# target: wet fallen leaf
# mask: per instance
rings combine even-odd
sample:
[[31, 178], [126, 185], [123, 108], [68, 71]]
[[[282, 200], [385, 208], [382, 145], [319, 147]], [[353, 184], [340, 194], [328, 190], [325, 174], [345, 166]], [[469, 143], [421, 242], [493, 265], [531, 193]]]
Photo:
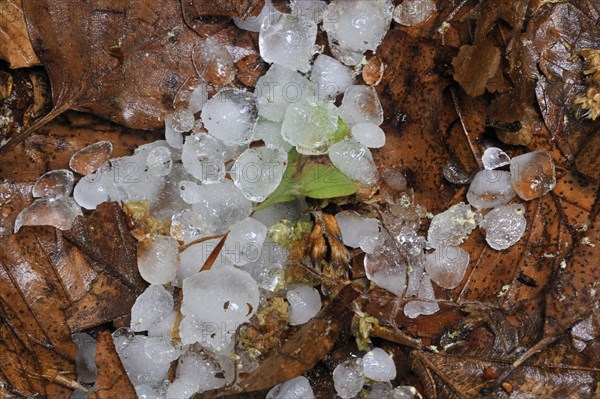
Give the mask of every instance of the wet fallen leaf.
[[[391, 29], [388, 33], [377, 52], [378, 57], [387, 65], [382, 81], [376, 88], [382, 104], [385, 118], [383, 128], [386, 133], [386, 145], [381, 149], [373, 150], [373, 157], [380, 171], [391, 169], [403, 173], [415, 194], [415, 202], [434, 212], [442, 209], [442, 205], [448, 200], [448, 193], [440, 190], [443, 181], [442, 171], [450, 156], [443, 145], [437, 132], [441, 116], [438, 111], [443, 108], [443, 90], [449, 81], [440, 73], [436, 60], [447, 56], [444, 50], [437, 48], [432, 41], [415, 39], [399, 29]], [[412, 57], [403, 57], [398, 54], [408, 54]]]
[[344, 316], [349, 314], [348, 306], [360, 293], [359, 289], [350, 283], [344, 287], [335, 298], [314, 317], [284, 342], [282, 346], [263, 361], [259, 368], [239, 383], [245, 392], [262, 391], [268, 389], [277, 384], [299, 375], [309, 370], [329, 353], [336, 341], [346, 320]]
[[126, 399], [133, 399], [137, 398], [135, 391], [124, 370], [118, 355], [115, 349], [111, 335], [109, 331], [104, 331], [99, 334], [96, 352], [96, 362], [98, 370], [98, 379], [93, 393], [90, 397], [94, 399], [110, 399], [116, 397]]
[[226, 16], [245, 17], [251, 15], [257, 15], [260, 11], [264, 4], [264, 0], [216, 0], [212, 1], [204, 0], [196, 0], [190, 2], [200, 16]]
[[197, 36], [181, 19], [179, 2], [171, 0], [165, 3], [161, 2], [113, 3], [104, 8], [94, 4], [77, 4], [70, 2], [25, 2], [24, 11], [33, 45], [49, 75], [52, 86], [54, 108], [50, 113], [14, 137], [9, 147], [16, 145], [34, 130], [69, 109], [85, 110], [128, 126], [149, 129], [159, 127], [165, 113], [172, 108], [172, 103], [176, 90], [183, 81], [194, 73], [190, 55]]
[[0, 3], [0, 40], [3, 44], [0, 47], [0, 59], [7, 61], [11, 68], [21, 68], [34, 66], [40, 63], [32, 48], [27, 31], [20, 0], [2, 0]]

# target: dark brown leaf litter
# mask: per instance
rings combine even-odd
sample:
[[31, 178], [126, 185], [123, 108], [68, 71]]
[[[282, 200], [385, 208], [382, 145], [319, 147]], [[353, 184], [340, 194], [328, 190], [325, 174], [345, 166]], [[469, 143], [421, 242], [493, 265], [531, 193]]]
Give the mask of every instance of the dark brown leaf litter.
[[[106, 203], [89, 216], [77, 221], [73, 231], [63, 233], [48, 227], [23, 227], [18, 234], [1, 237], [0, 268], [0, 346], [0, 369], [2, 380], [16, 392], [27, 397], [37, 394], [50, 398], [63, 398], [69, 396], [68, 382], [75, 382], [74, 361], [77, 348], [71, 340], [71, 333], [94, 327], [129, 314], [131, 306], [146, 284], [138, 277], [135, 259], [135, 241], [125, 229], [120, 207], [113, 203]], [[111, 372], [120, 363], [110, 366]], [[106, 378], [114, 378], [113, 373]]]
[[43, 64], [52, 82], [54, 109], [52, 116], [67, 109], [74, 109], [88, 111], [128, 126], [146, 129], [159, 127], [161, 118], [170, 105], [177, 89], [184, 79], [193, 74], [190, 56], [196, 35], [182, 21], [179, 1], [171, 0], [164, 2], [137, 1], [131, 2], [116, 1], [102, 6], [96, 3], [74, 3], [67, 1], [44, 1], [25, 4], [24, 11], [33, 45]]
[[[378, 90], [385, 112], [386, 147], [373, 152], [380, 172], [399, 171], [419, 203], [434, 213], [464, 199], [465, 189], [443, 181], [442, 170], [451, 159], [469, 172], [479, 171], [481, 151], [490, 145], [502, 146], [512, 157], [526, 151], [548, 149], [557, 167], [557, 187], [548, 195], [525, 204], [528, 229], [522, 241], [505, 251], [491, 251], [477, 229], [463, 246], [472, 257], [462, 285], [451, 291], [435, 289], [442, 310], [431, 316], [409, 320], [402, 312], [404, 301], [376, 287], [361, 295], [346, 286], [311, 323], [281, 332], [283, 346], [267, 345], [265, 361], [259, 370], [241, 382], [246, 391], [213, 393], [260, 398], [274, 384], [304, 373], [311, 380], [317, 397], [332, 397], [331, 373], [333, 361], [357, 350], [348, 331], [352, 303], [379, 322], [371, 328], [371, 337], [378, 346], [388, 348], [398, 360], [398, 378], [393, 384], [413, 384], [429, 398], [478, 397], [561, 397], [592, 397], [598, 383], [597, 338], [582, 353], [570, 343], [569, 330], [575, 323], [595, 315], [599, 225], [596, 201], [598, 182], [597, 124], [577, 117], [571, 99], [585, 89], [582, 60], [578, 55], [583, 47], [598, 48], [598, 6], [589, 1], [542, 5], [538, 2], [521, 1], [511, 4], [490, 0], [479, 2], [438, 3], [439, 11], [420, 27], [393, 27], [366, 69], [365, 83], [376, 84], [379, 63], [386, 65]], [[28, 14], [35, 48], [46, 48], [44, 61], [50, 75], [58, 107], [83, 109], [126, 124], [146, 128], [161, 125], [155, 117], [169, 111], [173, 94], [183, 80], [195, 74], [189, 59], [194, 42], [209, 35], [230, 48], [237, 68], [236, 85], [252, 86], [265, 67], [256, 52], [257, 34], [239, 31], [227, 18], [256, 11], [260, 5], [243, 1], [211, 3], [221, 16], [207, 15], [204, 1], [182, 2], [169, 1], [163, 8], [151, 1], [125, 10], [115, 3], [109, 7], [113, 13], [78, 5], [77, 13], [56, 14], [62, 3], [40, 3], [50, 11], [46, 19], [35, 9]], [[25, 228], [15, 236], [0, 235], [9, 253], [0, 257], [0, 358], [9, 360], [0, 364], [0, 392], [15, 396], [67, 397], [70, 391], [55, 376], [73, 379], [73, 347], [68, 334], [119, 318], [127, 324], [128, 309], [145, 285], [136, 273], [134, 244], [116, 204], [108, 204], [78, 221], [73, 231], [61, 233], [49, 228]], [[2, 181], [1, 226], [10, 234], [16, 213], [30, 202], [30, 183], [48, 169], [65, 168], [72, 153], [93, 141], [108, 140], [115, 145], [115, 156], [126, 155], [137, 145], [157, 138], [154, 134], [140, 134], [71, 114], [31, 137], [26, 145], [3, 157], [0, 173], [15, 182]], [[311, 242], [310, 257], [302, 249], [300, 270], [308, 271], [314, 283], [324, 270], [329, 284], [334, 277], [347, 278], [344, 268], [329, 262], [340, 236], [322, 219], [306, 241]], [[97, 360], [100, 370], [98, 398], [136, 397], [113, 349], [108, 331], [100, 335]], [[21, 130], [44, 109], [43, 90], [31, 90], [29, 71], [11, 72], [13, 97], [2, 105], [17, 110], [12, 129]], [[141, 38], [128, 23], [147, 24], [149, 16], [160, 21]], [[93, 30], [80, 29], [92, 14], [107, 17]], [[84, 92], [76, 91], [79, 81], [100, 83]], [[35, 284], [25, 287], [22, 269], [35, 277]], [[27, 303], [45, 289], [49, 292], [40, 303]], [[146, 71], [164, 57], [165, 65]], [[147, 51], [149, 60], [140, 60], [140, 54]], [[124, 34], [122, 44], [114, 39]]]

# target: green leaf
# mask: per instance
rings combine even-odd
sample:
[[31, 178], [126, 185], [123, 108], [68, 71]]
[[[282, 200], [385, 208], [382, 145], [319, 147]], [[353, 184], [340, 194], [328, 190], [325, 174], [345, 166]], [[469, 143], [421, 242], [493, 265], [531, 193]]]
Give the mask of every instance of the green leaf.
[[356, 184], [334, 166], [330, 163], [325, 163], [307, 162], [304, 166], [300, 178], [300, 183], [299, 188], [300, 194], [310, 198], [321, 199], [335, 198], [354, 194], [357, 190]]
[[303, 196], [318, 199], [324, 199], [340, 197], [354, 194], [357, 190], [356, 184], [329, 162], [322, 163], [323, 159], [316, 158], [307, 156], [303, 156], [293, 149], [288, 154], [288, 165], [280, 184], [274, 192], [264, 201], [255, 207], [255, 211], [264, 209], [276, 203], [292, 201], [299, 196]]
[[288, 153], [288, 164], [283, 176], [280, 184], [275, 191], [268, 196], [263, 202], [254, 207], [254, 211], [261, 210], [271, 205], [282, 202], [286, 202], [294, 200], [299, 194], [297, 186], [297, 181], [293, 176], [298, 166], [301, 155], [293, 148]]
[[349, 127], [345, 121], [340, 117], [339, 119], [338, 117], [338, 126], [337, 130], [333, 134], [328, 137], [329, 143], [332, 144], [336, 143], [342, 140], [346, 137], [350, 137], [351, 136], [351, 132]]

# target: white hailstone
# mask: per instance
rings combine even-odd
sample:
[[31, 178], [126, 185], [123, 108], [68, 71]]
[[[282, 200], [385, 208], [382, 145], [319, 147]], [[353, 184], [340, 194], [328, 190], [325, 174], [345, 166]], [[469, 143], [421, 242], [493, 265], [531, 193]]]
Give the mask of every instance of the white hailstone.
[[301, 17], [296, 17], [290, 14], [283, 13], [273, 10], [263, 21], [260, 29], [259, 38], [259, 48], [261, 57], [268, 63], [275, 63], [300, 72], [307, 72], [310, 68], [310, 61], [313, 55], [316, 51], [315, 45], [317, 32], [317, 26], [314, 21]]
[[251, 275], [256, 281], [259, 287], [272, 292], [276, 290], [278, 286], [282, 285], [284, 280], [284, 266], [290, 252], [285, 248], [272, 241], [268, 236], [263, 245], [259, 259], [244, 265], [243, 269]]
[[85, 176], [94, 172], [109, 160], [113, 149], [112, 143], [105, 141], [100, 141], [85, 147], [79, 150], [72, 155], [69, 161], [69, 168], [75, 172]]
[[367, 50], [376, 50], [390, 27], [393, 9], [393, 3], [389, 0], [356, 1], [352, 2], [339, 0], [335, 0], [330, 3], [324, 13], [323, 28], [331, 39], [336, 42], [342, 47], [350, 50], [363, 52]]
[[143, 151], [139, 151], [130, 156], [111, 159], [111, 168], [113, 172], [115, 186], [119, 195], [119, 199], [126, 202], [147, 200], [152, 207], [160, 197], [160, 193], [165, 185], [165, 179], [160, 176], [154, 176], [148, 171], [146, 166], [148, 154], [151, 150], [149, 146]]
[[144, 351], [149, 358], [155, 363], [161, 363], [176, 361], [182, 353], [182, 349], [180, 345], [178, 345], [169, 337], [149, 337], [145, 340], [144, 347]]
[[264, 118], [259, 118], [258, 122], [254, 129], [254, 140], [262, 140], [267, 146], [280, 148], [287, 153], [294, 147], [282, 138], [281, 129], [282, 123], [278, 122], [271, 121]]
[[458, 247], [437, 247], [435, 252], [426, 255], [425, 269], [432, 281], [442, 288], [453, 289], [459, 285], [466, 271], [470, 258], [467, 252]]
[[171, 123], [171, 127], [177, 132], [183, 133], [189, 131], [193, 128], [195, 121], [194, 115], [189, 109], [185, 108], [181, 108], [176, 110], [172, 115]]
[[[334, 97], [343, 92], [353, 84], [354, 78], [352, 69], [346, 66], [336, 59], [321, 53], [315, 60], [310, 76], [312, 81], [316, 84], [319, 97]], [[303, 3], [306, 1], [300, 0], [299, 2]]]
[[525, 200], [531, 200], [542, 196], [550, 191], [556, 186], [555, 167], [550, 154], [546, 151], [535, 151], [526, 153], [513, 158], [510, 162], [510, 170], [512, 186], [519, 197]]
[[203, 123], [210, 135], [220, 140], [226, 145], [232, 145], [248, 143], [252, 140], [252, 135], [254, 127], [258, 119], [258, 115], [256, 97], [250, 92], [242, 90], [226, 89], [222, 89], [205, 104], [202, 110], [201, 117]]
[[269, 15], [274, 9], [271, 0], [265, 0], [264, 5], [260, 12], [257, 16], [249, 16], [245, 18], [233, 17], [233, 21], [235, 25], [241, 29], [253, 32], [259, 32], [263, 21], [265, 17]]
[[225, 175], [225, 148], [220, 141], [209, 135], [200, 133], [196, 133], [187, 137], [182, 151], [182, 162], [185, 169], [189, 173], [204, 184], [216, 183], [222, 181]]
[[458, 163], [454, 162], [450, 162], [444, 167], [443, 174], [444, 178], [449, 182], [453, 184], [462, 185], [467, 184], [471, 182], [471, 175], [464, 170]]
[[387, 399], [397, 399], [393, 397], [394, 391], [392, 384], [387, 381], [385, 382], [377, 382], [365, 388], [365, 393], [368, 398]]
[[208, 100], [208, 85], [203, 79], [198, 76], [194, 76], [188, 78], [179, 88], [175, 96], [173, 103], [175, 109], [187, 108], [193, 115], [200, 111]]
[[376, 239], [380, 234], [380, 222], [376, 219], [363, 217], [356, 212], [352, 211], [343, 211], [336, 214], [335, 216], [341, 232], [344, 245], [354, 248], [362, 247], [363, 245], [367, 245], [374, 240], [369, 240], [369, 238]]
[[322, 22], [323, 18], [323, 14], [327, 6], [327, 2], [320, 0], [291, 0], [290, 3], [291, 11], [292, 15], [298, 17], [302, 17], [313, 21], [318, 24]]
[[402, 25], [409, 26], [417, 25], [427, 20], [436, 10], [436, 4], [431, 0], [405, 0], [393, 10], [393, 18], [396, 22]]
[[164, 121], [165, 123], [165, 139], [169, 146], [173, 148], [181, 149], [183, 145], [183, 136], [182, 132], [177, 131], [173, 126], [173, 114], [165, 115]]
[[399, 386], [395, 388], [394, 387], [393, 395], [393, 399], [414, 399], [417, 393], [417, 391], [415, 387], [411, 386]]
[[184, 380], [176, 378], [169, 386], [166, 393], [166, 399], [188, 399], [192, 397], [198, 390], [197, 385], [194, 381], [190, 380]]
[[155, 362], [146, 354], [145, 347], [146, 341], [151, 338], [141, 335], [135, 335], [128, 329], [121, 328], [112, 334], [113, 341], [117, 352], [131, 382], [135, 385], [147, 385], [151, 387], [158, 387], [164, 382], [170, 367], [170, 361], [166, 361], [161, 363]]
[[302, 376], [299, 376], [277, 385], [268, 392], [265, 399], [314, 399], [314, 394], [310, 383], [306, 377]]
[[147, 163], [148, 171], [151, 175], [156, 176], [165, 176], [169, 175], [171, 171], [173, 166], [173, 162], [170, 150], [166, 147], [160, 146], [151, 150], [147, 157]]
[[510, 160], [509, 156], [502, 150], [496, 147], [488, 147], [484, 152], [482, 156], [482, 161], [484, 168], [488, 170], [492, 170], [509, 164]]
[[369, 149], [355, 140], [351, 139], [345, 139], [332, 145], [329, 150], [329, 157], [334, 166], [351, 179], [365, 185], [371, 185], [377, 182], [378, 176], [377, 169]]
[[392, 358], [387, 352], [380, 348], [374, 348], [365, 355], [362, 360], [363, 372], [366, 377], [372, 380], [381, 382], [393, 380], [396, 376], [396, 367]]
[[171, 337], [171, 332], [175, 323], [177, 317], [178, 311], [173, 310], [165, 317], [155, 324], [150, 326], [147, 333], [149, 337]]
[[136, 300], [131, 309], [131, 329], [137, 332], [142, 331], [146, 331], [152, 326], [159, 322], [166, 317], [173, 311], [174, 303], [172, 295], [161, 285], [150, 285]]
[[527, 221], [524, 215], [525, 211], [523, 205], [518, 204], [506, 205], [497, 207], [490, 211], [483, 219], [479, 226], [484, 229], [486, 233], [486, 241], [493, 249], [500, 250], [509, 248], [521, 239], [526, 229]]
[[134, 387], [138, 399], [163, 399], [163, 395], [159, 392], [153, 388], [147, 385], [143, 384], [139, 385], [135, 385]]
[[227, 180], [221, 183], [200, 186], [201, 196], [199, 201], [193, 204], [193, 210], [201, 219], [207, 233], [212, 234], [217, 234], [225, 232], [231, 225], [245, 218], [251, 213], [252, 207], [252, 202], [246, 199], [241, 191], [237, 188], [233, 182]]
[[[217, 349], [234, 334], [236, 326], [249, 320], [255, 313], [258, 308], [260, 295], [256, 282], [247, 272], [228, 266], [219, 269], [203, 271], [185, 279], [182, 286], [183, 292], [183, 299], [181, 307], [181, 312], [185, 317], [180, 328], [181, 337], [184, 344], [200, 342], [204, 345]], [[184, 340], [184, 337], [191, 337], [193, 340]], [[221, 326], [234, 327], [225, 329]]]
[[332, 376], [337, 395], [344, 399], [350, 399], [356, 397], [360, 392], [364, 384], [364, 377], [362, 359], [358, 358], [353, 358], [340, 363], [334, 370]]
[[81, 178], [75, 186], [73, 194], [74, 200], [82, 207], [86, 209], [95, 209], [100, 204], [107, 201], [118, 201], [120, 198], [115, 185], [114, 172], [108, 162], [96, 171], [86, 176]]
[[337, 130], [339, 113], [337, 108], [333, 103], [327, 102], [317, 102], [301, 101], [301, 102], [290, 105], [286, 111], [282, 126], [281, 133], [285, 140], [296, 148], [299, 153], [309, 155], [316, 155], [325, 154], [329, 147], [330, 140]]
[[36, 199], [32, 204], [25, 208], [17, 215], [14, 226], [14, 233], [18, 232], [22, 226], [37, 226], [46, 225], [55, 227], [61, 230], [69, 230], [72, 226], [77, 216], [82, 216], [82, 211], [80, 206], [72, 198], [59, 196], [55, 198], [44, 198]]
[[[180, 265], [178, 271], [177, 280], [172, 283], [176, 286], [181, 286], [182, 281], [186, 278], [198, 273], [207, 260], [222, 238], [218, 237], [197, 243], [186, 248], [180, 255]], [[215, 260], [212, 266], [212, 269], [216, 269], [227, 264], [227, 261], [222, 250], [220, 254]]]
[[372, 254], [366, 253], [364, 260], [364, 266], [367, 278], [378, 286], [391, 292], [399, 297], [403, 295], [407, 286], [407, 265], [396, 248], [389, 237], [382, 245], [376, 247]]
[[512, 200], [516, 194], [511, 183], [511, 173], [505, 171], [495, 170], [482, 170], [475, 175], [470, 185], [466, 196], [469, 203], [474, 207], [480, 209], [492, 208], [501, 205], [506, 204]]
[[339, 109], [339, 113], [341, 117], [351, 128], [355, 125], [361, 123], [371, 123], [378, 126], [383, 123], [383, 110], [378, 96], [374, 88], [364, 85], [352, 85], [345, 90], [341, 105]]
[[258, 108], [258, 112], [260, 116], [269, 120], [277, 122], [283, 121], [286, 110], [290, 104], [295, 104], [305, 99], [314, 99], [314, 93], [313, 87], [308, 79], [296, 71], [277, 64], [272, 64], [268, 71], [257, 80], [254, 92], [257, 98]]
[[192, 181], [186, 181], [184, 180], [179, 183], [179, 193], [181, 198], [185, 203], [189, 204], [193, 204], [201, 200], [202, 196], [202, 191], [201, 186], [196, 183]]
[[196, 71], [207, 82], [216, 86], [223, 86], [229, 84], [234, 80], [236, 71], [233, 58], [227, 48], [217, 40], [209, 36], [199, 43], [193, 50], [192, 57]]
[[289, 289], [286, 295], [286, 298], [289, 303], [289, 317], [291, 325], [299, 325], [307, 322], [318, 314], [322, 306], [321, 298], [319, 293], [315, 288], [304, 285], [298, 285]]
[[162, 147], [167, 147], [171, 153], [172, 161], [181, 161], [181, 149], [168, 148], [168, 143], [164, 140], [156, 140], [156, 141], [141, 145], [135, 149], [133, 155], [138, 155], [142, 158], [147, 159], [147, 158], [151, 151], [157, 148]]
[[235, 377], [235, 367], [232, 360], [228, 356], [220, 355], [216, 355], [197, 345], [193, 345], [179, 359], [176, 374], [176, 381], [181, 381], [187, 384], [191, 384], [194, 392], [203, 392], [209, 390], [217, 389], [233, 382]]
[[481, 219], [481, 212], [478, 210], [473, 211], [469, 205], [462, 202], [452, 206], [445, 211], [434, 216], [431, 221], [428, 232], [427, 240], [429, 247], [446, 246], [457, 246], [463, 243], [477, 225]]
[[384, 131], [378, 126], [374, 124], [370, 123], [366, 123], [362, 122], [364, 123], [359, 123], [353, 126], [351, 130], [352, 135], [358, 142], [367, 147], [372, 148], [380, 148], [384, 146], [386, 138]]
[[430, 315], [435, 313], [440, 310], [440, 308], [436, 300], [432, 284], [428, 275], [424, 275], [421, 282], [417, 295], [417, 299], [407, 303], [404, 308], [404, 314], [409, 318], [413, 319], [421, 315]]
[[188, 243], [203, 236], [207, 232], [208, 228], [205, 224], [203, 219], [195, 212], [189, 209], [185, 209], [175, 214], [171, 217], [170, 235], [178, 241], [183, 241], [184, 243]]
[[297, 198], [299, 199], [287, 202], [282, 202], [271, 205], [263, 209], [258, 210], [253, 214], [253, 218], [257, 220], [269, 228], [275, 224], [285, 219], [292, 222], [295, 222], [301, 219], [307, 219], [306, 211], [307, 207], [306, 200], [302, 197]]
[[599, 335], [595, 326], [595, 315], [591, 313], [588, 317], [583, 320], [572, 327], [571, 332], [572, 336], [584, 341], [590, 341], [594, 339]]
[[234, 160], [243, 152], [247, 149], [249, 148], [249, 142], [245, 144], [233, 145], [225, 146], [225, 162], [227, 163]]
[[262, 246], [267, 235], [267, 228], [261, 223], [250, 217], [247, 218], [232, 225], [225, 241], [222, 252], [235, 266], [242, 266], [248, 263], [257, 261], [260, 257]]
[[95, 383], [98, 375], [97, 367], [95, 361], [97, 341], [89, 335], [84, 333], [76, 333], [71, 336], [74, 343], [77, 345], [78, 349], [75, 361], [76, 363], [77, 381], [81, 383], [90, 384]]
[[[348, 66], [355, 67], [362, 61], [364, 57], [362, 51], [357, 51], [351, 50], [339, 45], [331, 36], [328, 36], [328, 43], [333, 57]], [[325, 12], [325, 19], [329, 15]]]
[[406, 291], [404, 295], [406, 297], [412, 296], [417, 294], [423, 274], [425, 266], [425, 257], [424, 250], [426, 242], [425, 237], [417, 235], [417, 230], [411, 226], [403, 226], [394, 238], [403, 256], [406, 260], [408, 267], [408, 282]]
[[263, 202], [270, 194], [276, 190], [280, 183], [287, 166], [288, 154], [279, 148], [275, 147], [259, 147], [246, 149], [236, 160], [230, 172], [233, 178], [234, 183], [242, 192], [247, 199], [256, 202]]
[[36, 198], [43, 197], [51, 197], [64, 196], [66, 197], [70, 195], [73, 189], [74, 181], [74, 175], [70, 170], [62, 169], [60, 170], [56, 170], [50, 171], [42, 175], [35, 183], [32, 189], [32, 196]]
[[154, 235], [145, 237], [140, 241], [137, 251], [138, 267], [141, 277], [151, 284], [165, 284], [170, 282], [176, 277], [179, 260], [178, 252], [179, 248], [179, 243], [173, 238], [169, 236]]

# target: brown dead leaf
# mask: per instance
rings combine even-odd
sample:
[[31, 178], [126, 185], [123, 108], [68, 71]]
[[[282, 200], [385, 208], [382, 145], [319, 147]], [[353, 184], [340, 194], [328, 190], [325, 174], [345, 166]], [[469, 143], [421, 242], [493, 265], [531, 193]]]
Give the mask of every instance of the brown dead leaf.
[[[427, 40], [413, 38], [399, 29], [390, 30], [376, 53], [381, 61], [387, 65], [382, 81], [376, 88], [382, 103], [385, 118], [383, 128], [386, 133], [386, 145], [381, 149], [373, 150], [373, 156], [380, 172], [390, 169], [403, 173], [415, 193], [415, 202], [434, 212], [442, 209], [442, 205], [448, 201], [448, 193], [440, 190], [443, 181], [442, 172], [449, 158], [438, 133], [441, 116], [439, 112], [444, 101], [443, 90], [448, 81], [439, 73], [438, 59], [449, 59], [448, 55], [433, 43]], [[410, 57], [398, 56], [411, 53]]]
[[202, 16], [219, 16], [240, 17], [244, 18], [251, 15], [258, 15], [264, 4], [264, 0], [195, 0], [190, 2], [196, 11], [197, 15]]
[[34, 52], [29, 39], [21, 5], [21, 0], [0, 0], [0, 41], [2, 44], [0, 47], [0, 59], [7, 61], [12, 69], [29, 67], [41, 64]]
[[515, 62], [525, 65], [537, 63], [543, 75], [539, 79], [535, 88], [538, 103], [545, 123], [564, 155], [571, 161], [580, 150], [591, 133], [596, 130], [596, 126], [588, 120], [577, 118], [573, 108], [573, 100], [577, 94], [585, 91], [583, 68], [583, 60], [576, 55], [584, 48], [600, 49], [600, 29], [596, 22], [600, 16], [600, 10], [595, 1], [582, 1], [574, 3], [562, 3], [546, 9], [531, 20], [527, 31], [516, 45], [529, 48], [528, 55]]
[[345, 286], [331, 302], [320, 311], [318, 315], [305, 324], [295, 333], [277, 350], [264, 360], [257, 369], [240, 383], [245, 392], [261, 391], [266, 390], [277, 384], [297, 376], [309, 370], [329, 353], [338, 338], [342, 328], [348, 321], [344, 315], [348, 315], [348, 306], [360, 293], [358, 288], [350, 284]]
[[12, 140], [10, 146], [14, 146], [34, 130], [68, 109], [74, 109], [88, 111], [130, 127], [149, 129], [160, 127], [163, 115], [172, 108], [172, 102], [177, 89], [186, 78], [195, 74], [191, 60], [191, 51], [198, 36], [182, 21], [180, 3], [175, 0], [164, 2], [154, 1], [112, 2], [103, 5], [96, 3], [74, 3], [70, 1], [47, 1], [25, 2], [24, 11], [30, 36], [34, 47], [48, 73], [52, 86], [54, 110]]
[[112, 157], [129, 156], [137, 146], [158, 139], [159, 135], [153, 132], [146, 132], [129, 129], [105, 121], [92, 115], [73, 112], [68, 112], [63, 116], [45, 126], [26, 140], [24, 145], [15, 148], [0, 159], [0, 175], [4, 179], [16, 182], [34, 182], [45, 172], [56, 169], [68, 169], [69, 159], [77, 150], [101, 140], [110, 141], [113, 145]]
[[454, 68], [454, 78], [470, 96], [475, 97], [483, 94], [488, 83], [496, 74], [500, 63], [500, 50], [492, 45], [489, 41], [485, 41], [474, 45], [465, 45], [461, 46], [458, 54], [452, 61]]
[[117, 203], [108, 202], [99, 205], [93, 213], [86, 217], [80, 217], [76, 219], [71, 230], [65, 232], [65, 237], [79, 248], [91, 262], [95, 270], [110, 275], [118, 280], [131, 291], [134, 298], [143, 292], [147, 284], [142, 278], [137, 269], [137, 242], [129, 231], [121, 208]]
[[111, 399], [115, 398], [126, 399], [136, 399], [137, 395], [122, 365], [118, 355], [115, 349], [111, 335], [109, 331], [104, 331], [99, 334], [96, 352], [96, 363], [98, 370], [98, 379], [93, 393], [89, 398], [96, 399]]

